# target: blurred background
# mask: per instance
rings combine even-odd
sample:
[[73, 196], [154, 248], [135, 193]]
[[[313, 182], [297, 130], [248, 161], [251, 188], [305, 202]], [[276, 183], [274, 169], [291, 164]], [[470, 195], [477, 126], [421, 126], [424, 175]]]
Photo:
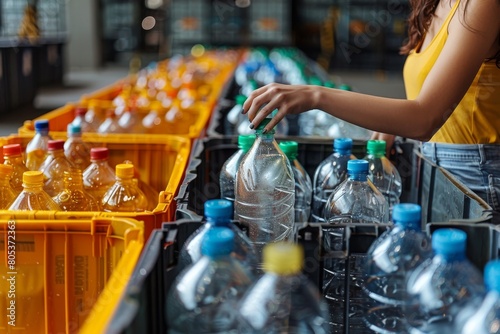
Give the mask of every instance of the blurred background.
[[201, 44], [205, 47], [296, 47], [334, 76], [351, 85], [357, 91], [377, 95], [404, 98], [401, 70], [405, 59], [397, 52], [406, 38], [406, 17], [409, 10], [408, 0], [28, 0], [0, 0], [0, 134], [11, 133], [25, 121], [77, 99], [84, 93], [106, 86], [150, 63], [180, 54], [189, 54], [195, 45]]

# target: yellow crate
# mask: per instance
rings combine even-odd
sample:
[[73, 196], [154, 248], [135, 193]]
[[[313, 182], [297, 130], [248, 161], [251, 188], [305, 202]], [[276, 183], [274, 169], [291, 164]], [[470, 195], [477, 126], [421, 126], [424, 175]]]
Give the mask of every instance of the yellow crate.
[[[99, 306], [99, 311], [105, 314], [112, 314], [117, 304], [115, 300], [121, 297], [142, 250], [144, 241], [143, 224], [134, 219], [120, 218], [98, 218], [75, 220], [69, 216], [58, 219], [45, 219], [40, 211], [37, 220], [31, 220], [31, 214], [17, 212], [15, 221], [4, 215], [5, 211], [0, 214], [1, 235], [0, 240], [1, 273], [0, 292], [0, 306], [4, 313], [0, 320], [0, 333], [76, 333], [83, 326], [93, 307]], [[101, 331], [94, 327], [96, 333]]]
[[[101, 217], [126, 217], [144, 221], [145, 229], [145, 236], [148, 237], [152, 230], [160, 227], [163, 222], [173, 221], [175, 217], [176, 204], [174, 198], [177, 193], [189, 159], [191, 142], [187, 137], [160, 135], [150, 137], [138, 135], [107, 135], [85, 134], [84, 139], [94, 146], [101, 146], [109, 148], [109, 162], [112, 167], [126, 160], [132, 161], [139, 172], [141, 179], [159, 192], [158, 204], [153, 211], [141, 212], [72, 212], [73, 216], [79, 218], [89, 218], [97, 215]], [[5, 145], [13, 143], [21, 143], [24, 148], [32, 136], [13, 135], [8, 137], [0, 137], [0, 150]], [[53, 211], [50, 217], [58, 218], [60, 214], [66, 216], [66, 212]], [[0, 215], [8, 215], [9, 211], [0, 211]], [[55, 134], [54, 138], [65, 139]], [[0, 157], [0, 162], [3, 162], [3, 157]], [[16, 217], [12, 212], [12, 219]]]

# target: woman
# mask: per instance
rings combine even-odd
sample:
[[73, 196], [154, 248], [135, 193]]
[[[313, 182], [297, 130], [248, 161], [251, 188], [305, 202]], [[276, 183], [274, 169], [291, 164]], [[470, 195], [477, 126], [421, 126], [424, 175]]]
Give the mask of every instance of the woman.
[[250, 128], [256, 127], [274, 108], [279, 112], [264, 130], [268, 130], [287, 114], [294, 114], [313, 109], [319, 109], [347, 121], [377, 132], [375, 137], [391, 142], [394, 135], [425, 141], [422, 146], [422, 153], [449, 171], [493, 207], [496, 222], [500, 208], [500, 0], [411, 0], [412, 10], [409, 21], [409, 41], [401, 50], [408, 55], [403, 72], [407, 99], [393, 99], [373, 96], [316, 86], [301, 86], [270, 84], [254, 91], [244, 104], [244, 110], [251, 122]]

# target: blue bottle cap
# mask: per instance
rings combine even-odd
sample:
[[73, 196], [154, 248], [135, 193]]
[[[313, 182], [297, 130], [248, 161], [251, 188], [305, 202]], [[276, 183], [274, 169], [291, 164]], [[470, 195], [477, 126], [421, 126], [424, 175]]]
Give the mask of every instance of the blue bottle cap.
[[334, 149], [339, 150], [351, 150], [353, 142], [351, 138], [335, 138], [334, 141], [333, 145]]
[[450, 260], [455, 259], [459, 260], [465, 258], [466, 244], [467, 237], [466, 233], [460, 230], [451, 228], [443, 228], [435, 231], [432, 235], [432, 247], [435, 253], [441, 255]]
[[360, 159], [356, 160], [349, 160], [347, 164], [347, 169], [349, 174], [360, 174], [362, 173], [367, 174], [368, 172], [369, 165], [368, 161]]
[[217, 225], [230, 223], [233, 216], [233, 204], [231, 201], [223, 199], [216, 199], [212, 200], [205, 201], [204, 208], [205, 215], [208, 221], [213, 223]]
[[40, 120], [36, 120], [34, 126], [36, 131], [41, 131], [50, 129], [49, 128], [49, 121], [44, 119]]
[[81, 134], [81, 126], [79, 124], [75, 124], [69, 123], [67, 127], [68, 136], [70, 134]]
[[420, 228], [421, 220], [421, 209], [420, 205], [408, 203], [402, 203], [394, 206], [393, 208], [392, 219], [394, 223], [403, 226], [404, 228], [411, 227], [416, 228]]
[[234, 242], [235, 236], [234, 232], [230, 229], [226, 227], [214, 227], [207, 230], [206, 234], [203, 237], [201, 245], [201, 251], [202, 255], [213, 257], [228, 255], [233, 251], [234, 247]]
[[500, 293], [500, 260], [492, 260], [487, 263], [484, 270], [484, 278], [486, 287], [488, 291], [496, 291]]

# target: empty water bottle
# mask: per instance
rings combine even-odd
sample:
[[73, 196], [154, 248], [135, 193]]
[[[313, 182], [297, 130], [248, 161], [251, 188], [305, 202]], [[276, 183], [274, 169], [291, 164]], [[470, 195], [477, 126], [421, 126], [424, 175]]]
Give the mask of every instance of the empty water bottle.
[[324, 211], [325, 205], [329, 197], [336, 187], [347, 178], [347, 164], [349, 160], [357, 159], [351, 154], [352, 148], [352, 139], [348, 138], [338, 138], [333, 141], [333, 153], [321, 162], [316, 169], [313, 180], [312, 222], [320, 222], [324, 221]]
[[477, 298], [468, 303], [466, 307], [459, 313], [455, 322], [454, 333], [467, 334], [481, 334], [500, 333], [500, 260], [492, 260], [485, 265], [484, 274], [484, 282], [488, 292], [484, 299]]
[[223, 227], [215, 227], [206, 232], [201, 245], [202, 257], [197, 262], [192, 264], [179, 274], [169, 291], [166, 302], [168, 333], [237, 333], [237, 303], [251, 284], [253, 277], [250, 271], [236, 259], [230, 255], [234, 248], [234, 233], [231, 229]]
[[83, 141], [82, 136], [82, 131], [81, 126], [70, 123], [67, 127], [67, 133], [68, 139], [64, 143], [64, 152], [67, 158], [72, 162], [74, 166], [82, 171], [86, 169], [90, 164], [90, 152], [91, 148], [89, 144]]
[[383, 193], [391, 208], [398, 203], [402, 192], [402, 185], [401, 178], [397, 169], [386, 157], [386, 142], [382, 140], [369, 140], [367, 144], [367, 155], [364, 159], [368, 161], [370, 165], [369, 169], [370, 171], [369, 178], [378, 189]]
[[328, 312], [326, 304], [322, 298], [317, 287], [312, 284], [302, 273], [304, 257], [302, 248], [296, 244], [283, 242], [267, 245], [264, 249], [264, 275], [251, 286], [245, 294], [239, 305], [239, 312], [241, 319], [238, 333], [269, 333], [273, 334], [284, 333], [309, 334], [324, 334], [328, 333]]
[[311, 210], [312, 188], [312, 182], [307, 172], [297, 159], [298, 153], [298, 143], [294, 141], [284, 141], [279, 143], [279, 146], [288, 158], [292, 167], [295, 181], [295, 201], [294, 205], [295, 217], [295, 222], [299, 223], [308, 222]]
[[410, 301], [405, 311], [410, 333], [454, 333], [450, 329], [458, 313], [467, 303], [475, 298], [484, 296], [485, 290], [481, 274], [476, 267], [466, 259], [466, 233], [457, 229], [443, 228], [435, 231], [432, 236], [432, 247], [435, 253], [434, 257], [425, 261], [410, 274], [407, 284], [407, 289]]
[[264, 127], [269, 123], [270, 119], [263, 119], [256, 131], [257, 137], [253, 145], [242, 160], [237, 173], [235, 195], [235, 213], [238, 220], [249, 226], [249, 236], [256, 250], [258, 258], [260, 259], [264, 245], [271, 242], [291, 239], [294, 222], [295, 182], [290, 162], [281, 150], [274, 138], [274, 130], [263, 133]]
[[247, 236], [235, 225], [231, 221], [234, 211], [232, 202], [224, 199], [207, 200], [204, 204], [205, 223], [186, 240], [179, 254], [177, 269], [180, 271], [188, 265], [197, 261], [201, 258], [201, 246], [203, 238], [209, 230], [215, 227], [226, 227], [231, 229], [235, 235], [235, 243], [233, 252], [233, 256], [246, 266], [251, 267], [255, 267], [257, 263], [257, 258], [255, 252], [251, 243]]
[[377, 333], [406, 333], [406, 318], [403, 305], [408, 301], [406, 286], [406, 282], [410, 273], [425, 260], [432, 257], [431, 239], [422, 231], [421, 222], [421, 207], [416, 204], [399, 204], [393, 207], [392, 220], [395, 226], [384, 233], [370, 246], [364, 267], [365, 279], [364, 292], [374, 301], [366, 315], [366, 320], [370, 328]]
[[[388, 223], [388, 206], [384, 197], [368, 178], [368, 162], [364, 160], [349, 160], [347, 166], [348, 178], [337, 187], [327, 200], [324, 216], [328, 226], [323, 228], [324, 232], [324, 248], [328, 254], [324, 262], [323, 291], [328, 302], [331, 313], [330, 319], [333, 333], [352, 331], [356, 333], [362, 333], [367, 329], [364, 320], [364, 316], [368, 306], [366, 302], [368, 299], [362, 290], [363, 283], [362, 266], [366, 256], [367, 249], [361, 250], [362, 246], [368, 247], [376, 236], [376, 231], [373, 224]], [[363, 227], [338, 227], [337, 224], [354, 224], [367, 225]], [[358, 244], [350, 238], [352, 233], [356, 232]]]
[[226, 130], [226, 134], [230, 135], [236, 133], [239, 125], [243, 119], [241, 118], [246, 116], [242, 114], [243, 106], [243, 105], [246, 100], [246, 96], [242, 95], [237, 95], [235, 99], [235, 104], [230, 110], [227, 115], [227, 119], [228, 125], [227, 124], [228, 129]]
[[234, 202], [235, 196], [235, 186], [236, 176], [240, 163], [244, 156], [248, 151], [255, 141], [256, 136], [254, 134], [250, 135], [238, 135], [238, 145], [239, 149], [231, 156], [226, 160], [221, 169], [219, 179], [221, 198]]

